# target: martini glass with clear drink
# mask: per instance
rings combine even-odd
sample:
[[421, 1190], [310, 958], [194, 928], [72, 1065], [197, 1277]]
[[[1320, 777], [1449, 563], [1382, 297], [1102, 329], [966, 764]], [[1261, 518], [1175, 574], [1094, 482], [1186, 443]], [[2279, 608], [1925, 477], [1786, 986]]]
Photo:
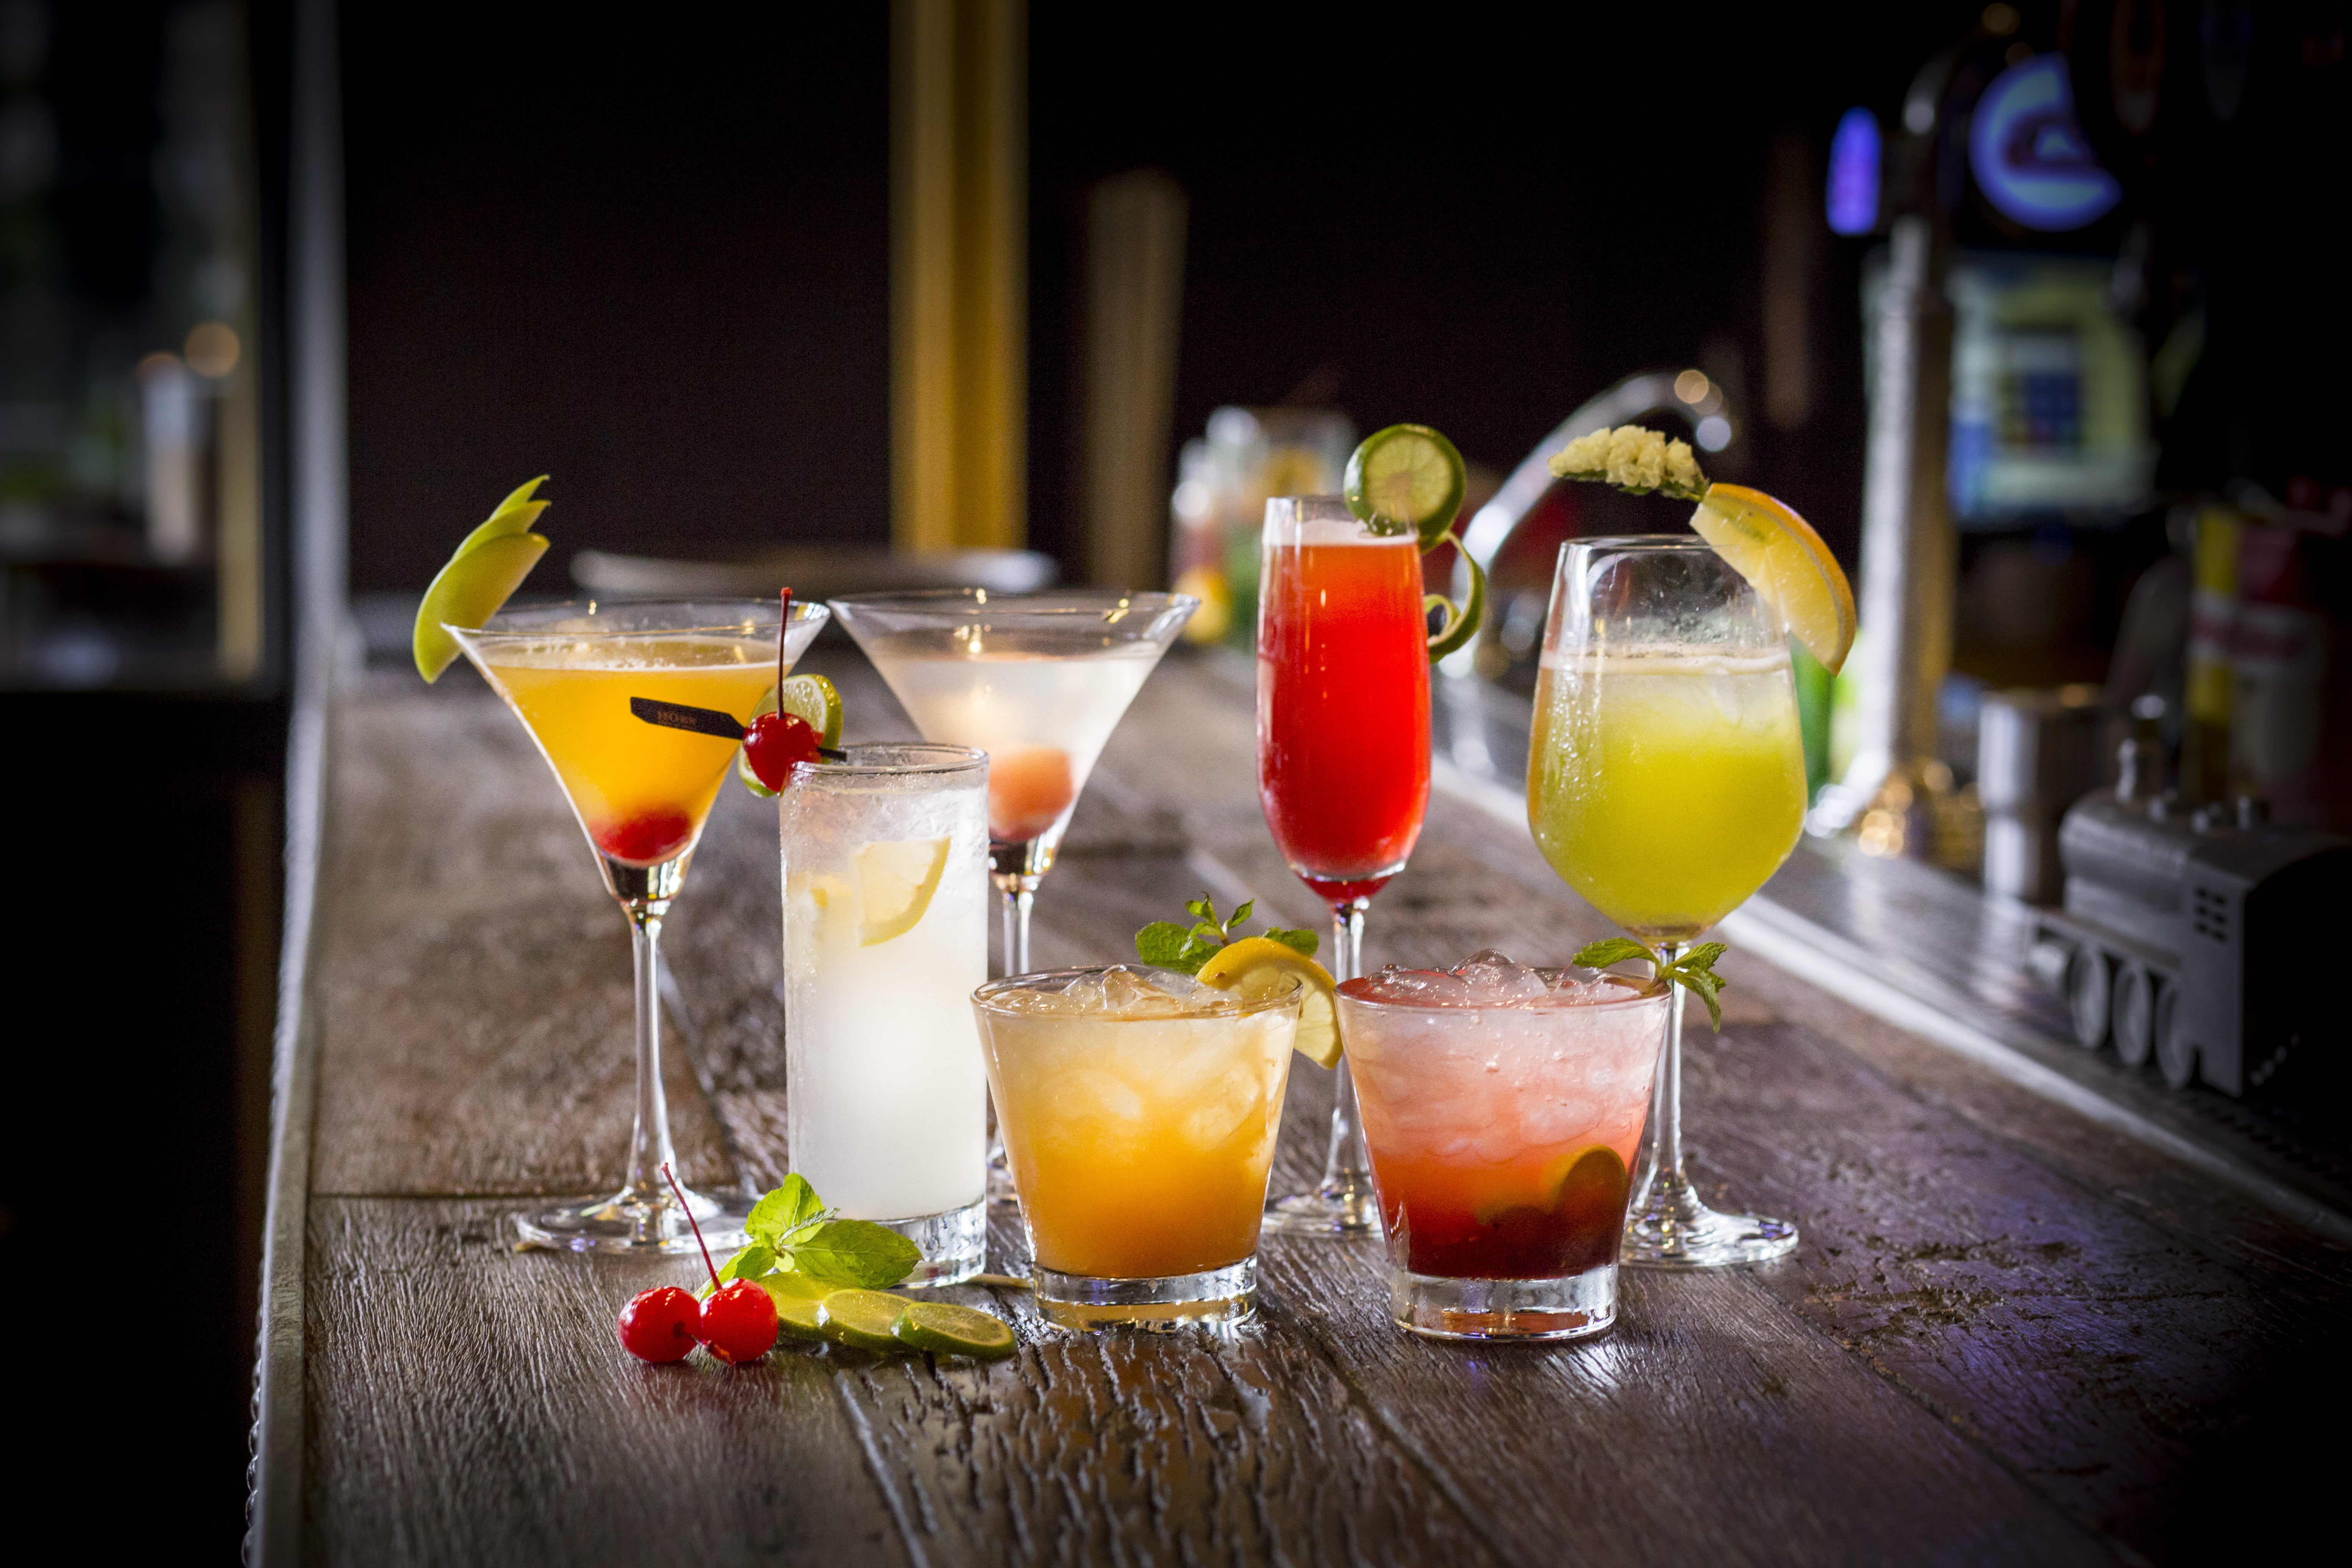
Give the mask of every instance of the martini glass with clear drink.
[[[636, 1101], [626, 1182], [617, 1193], [518, 1215], [518, 1226], [529, 1242], [572, 1249], [626, 1253], [693, 1251], [696, 1239], [659, 1172], [674, 1160], [660, 1064], [657, 943], [669, 904], [681, 889], [698, 839], [738, 753], [737, 742], [643, 722], [630, 711], [633, 697], [719, 711], [748, 724], [763, 698], [829, 617], [823, 606], [795, 605], [787, 626], [780, 604], [761, 600], [544, 605], [500, 612], [478, 629], [448, 626], [467, 658], [520, 720], [562, 784], [612, 893], [631, 922], [634, 946]], [[743, 1210], [687, 1188], [686, 1200], [714, 1246], [727, 1238]]]
[[1181, 595], [1086, 589], [1002, 596], [975, 588], [854, 595], [830, 602], [835, 613], [877, 668], [926, 741], [987, 752], [991, 873], [1002, 895], [1006, 973], [1029, 973], [1029, 920], [1036, 889], [1052, 865], [1083, 786], [1111, 732], [1199, 601]]
[[[1788, 645], [1780, 619], [1743, 576], [1702, 540], [1685, 535], [1572, 540], [1559, 558], [1535, 702], [1527, 805], [1535, 841], [1555, 870], [1594, 908], [1671, 960], [1760, 888], [1795, 847], [1805, 806], [1805, 771]], [[1759, 1261], [1793, 1249], [1798, 1228], [1787, 1220], [1713, 1211], [1685, 1174], [1679, 1121], [1683, 988], [1675, 986], [1652, 1120], [1655, 1131], [1635, 1187], [1622, 1255], [1626, 1263], [1687, 1268]]]
[[[1413, 531], [1377, 535], [1338, 497], [1277, 497], [1268, 500], [1262, 546], [1256, 688], [1259, 790], [1266, 823], [1286, 862], [1334, 914], [1330, 973], [1342, 983], [1360, 975], [1365, 915], [1372, 896], [1404, 867], [1422, 826], [1429, 793], [1431, 732], [1428, 644], [1419, 542]], [[1378, 1233], [1378, 1209], [1359, 1121], [1351, 1068], [1339, 1064], [1326, 1173], [1316, 1191], [1280, 1198], [1268, 1207], [1268, 1227], [1288, 1234], [1360, 1236]]]

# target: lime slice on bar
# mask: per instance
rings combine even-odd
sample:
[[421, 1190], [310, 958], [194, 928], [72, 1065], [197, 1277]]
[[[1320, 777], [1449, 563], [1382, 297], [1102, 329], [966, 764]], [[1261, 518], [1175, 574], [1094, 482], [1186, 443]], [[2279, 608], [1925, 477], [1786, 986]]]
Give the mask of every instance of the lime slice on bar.
[[[821, 1296], [804, 1293], [796, 1287], [803, 1283], [795, 1276], [784, 1274], [768, 1277], [760, 1281], [769, 1291], [776, 1305], [780, 1334], [805, 1341], [819, 1342], [824, 1340]], [[779, 1281], [790, 1281], [788, 1288], [779, 1289]]]
[[[817, 732], [819, 744], [830, 748], [839, 747], [843, 725], [843, 707], [839, 692], [828, 678], [817, 673], [789, 675], [778, 688], [771, 688], [755, 707], [751, 720], [780, 709], [801, 718]], [[776, 792], [768, 788], [751, 765], [748, 752], [739, 751], [736, 761], [737, 778], [751, 792], [763, 798], [772, 798]]]
[[1416, 531], [1423, 550], [1432, 548], [1455, 519], [1464, 500], [1466, 479], [1465, 464], [1456, 447], [1438, 431], [1424, 426], [1406, 424], [1389, 426], [1365, 438], [1349, 457], [1343, 480], [1344, 497], [1352, 514], [1381, 532]]
[[906, 1303], [905, 1299], [881, 1291], [864, 1289], [844, 1289], [832, 1292], [821, 1301], [818, 1323], [824, 1338], [860, 1348], [887, 1353], [905, 1348], [891, 1331]]
[[937, 1353], [958, 1354], [982, 1359], [999, 1359], [1013, 1354], [1018, 1343], [1010, 1324], [984, 1311], [943, 1302], [916, 1301], [908, 1303], [892, 1326], [896, 1337], [907, 1346]]
[[1343, 1051], [1335, 1005], [1336, 984], [1321, 964], [1291, 948], [1262, 936], [1244, 938], [1220, 950], [1202, 965], [1197, 976], [1202, 984], [1232, 992], [1246, 1002], [1278, 996], [1293, 980], [1302, 985], [1301, 1011], [1294, 1045], [1299, 1053], [1325, 1068], [1337, 1068]]

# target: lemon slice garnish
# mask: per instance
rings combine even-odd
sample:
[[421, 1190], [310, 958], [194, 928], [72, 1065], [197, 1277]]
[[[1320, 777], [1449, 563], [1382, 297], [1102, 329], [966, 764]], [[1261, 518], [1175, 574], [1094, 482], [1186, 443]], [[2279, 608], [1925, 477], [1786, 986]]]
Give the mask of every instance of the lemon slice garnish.
[[930, 839], [869, 843], [856, 852], [855, 862], [862, 908], [861, 945], [874, 946], [903, 935], [919, 922], [934, 895], [947, 862], [951, 839], [944, 836]]
[[1294, 1045], [1297, 1051], [1325, 1068], [1336, 1068], [1344, 1053], [1335, 1005], [1336, 986], [1330, 975], [1319, 963], [1287, 946], [1262, 936], [1241, 939], [1220, 950], [1204, 963], [1197, 974], [1202, 984], [1234, 993], [1241, 1000], [1255, 1001], [1281, 994], [1294, 979], [1303, 987], [1301, 1013]]
[[1852, 590], [1843, 571], [1810, 525], [1784, 502], [1750, 488], [1719, 483], [1709, 486], [1692, 518], [1693, 529], [1780, 612], [1786, 628], [1833, 675], [1840, 669], [1853, 640], [1857, 615]]

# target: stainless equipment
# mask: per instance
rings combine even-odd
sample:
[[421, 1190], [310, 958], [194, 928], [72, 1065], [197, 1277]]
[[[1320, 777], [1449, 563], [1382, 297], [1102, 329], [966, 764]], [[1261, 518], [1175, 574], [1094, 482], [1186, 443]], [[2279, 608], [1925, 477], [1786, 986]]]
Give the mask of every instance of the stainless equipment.
[[2052, 689], [2012, 689], [1986, 694], [1979, 717], [1976, 781], [1984, 816], [1983, 880], [1988, 890], [2040, 904], [2057, 903], [2064, 889], [2058, 836], [2065, 809], [2103, 781], [2106, 714], [2096, 686], [2076, 685]]
[[2288, 1079], [2333, 1092], [2346, 1076], [2345, 1040], [2326, 963], [2352, 934], [2352, 837], [2270, 826], [2261, 802], [2250, 797], [2190, 812], [2147, 787], [2145, 741], [2124, 742], [2124, 776], [2115, 789], [2092, 792], [2067, 812], [2059, 834], [2065, 875], [2064, 908], [2038, 917], [2031, 965], [2067, 994], [2077, 1043], [2095, 1051], [2111, 1040], [2124, 1064], [2138, 1068], [2153, 1054], [2165, 1082], [2179, 1089], [2199, 1080], [2233, 1097]]

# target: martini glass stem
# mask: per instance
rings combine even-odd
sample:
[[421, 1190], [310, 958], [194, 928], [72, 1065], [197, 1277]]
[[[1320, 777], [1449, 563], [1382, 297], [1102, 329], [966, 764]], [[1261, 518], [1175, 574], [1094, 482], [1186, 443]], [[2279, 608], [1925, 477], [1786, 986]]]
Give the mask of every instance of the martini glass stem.
[[672, 1202], [660, 1173], [664, 1165], [676, 1165], [661, 1068], [660, 1003], [658, 985], [658, 943], [667, 903], [664, 901], [632, 901], [624, 906], [631, 921], [635, 977], [635, 1025], [636, 1098], [627, 1178], [627, 1195], [655, 1208]]
[[1008, 976], [1031, 973], [1030, 931], [1035, 888], [1035, 879], [1018, 874], [999, 879], [1003, 894], [1003, 928], [1005, 973]]
[[[1031, 973], [1030, 944], [1031, 920], [1038, 878], [1031, 873], [998, 871], [993, 876], [1002, 894], [1003, 948], [1005, 977]], [[988, 1152], [988, 1189], [991, 1204], [1000, 1208], [1017, 1207], [1018, 1196], [992, 1099], [990, 1110]]]

